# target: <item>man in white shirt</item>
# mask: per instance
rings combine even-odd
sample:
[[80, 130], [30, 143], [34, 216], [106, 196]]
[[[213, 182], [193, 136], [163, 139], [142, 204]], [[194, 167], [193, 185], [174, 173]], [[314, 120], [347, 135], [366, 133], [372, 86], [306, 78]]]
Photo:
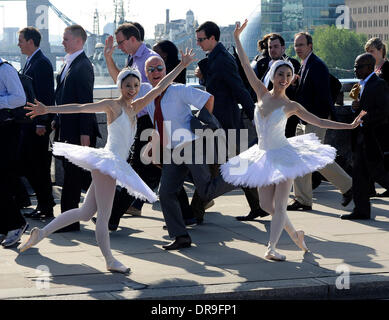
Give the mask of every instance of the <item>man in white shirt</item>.
[[[190, 171], [197, 191], [201, 199], [205, 203], [235, 188], [224, 181], [221, 176], [212, 179], [208, 166], [204, 160], [203, 150], [195, 149], [195, 141], [198, 137], [191, 132], [190, 125], [192, 117], [191, 105], [199, 109], [205, 108], [212, 114], [214, 99], [212, 95], [204, 91], [180, 84], [172, 84], [165, 91], [160, 102], [160, 109], [155, 101], [148, 105], [146, 109], [151, 119], [156, 121], [155, 125], [160, 135], [165, 135], [162, 139], [163, 151], [162, 173], [159, 194], [160, 201], [168, 232], [170, 237], [176, 239], [172, 243], [162, 247], [167, 250], [175, 250], [191, 246], [191, 238], [187, 232], [181, 210], [178, 193]], [[151, 84], [157, 83], [166, 75], [166, 69], [163, 59], [158, 57], [153, 57], [146, 61], [146, 70]], [[185, 157], [187, 150], [191, 150], [189, 157]], [[162, 114], [162, 119], [158, 118], [158, 114]], [[163, 129], [157, 123], [162, 124], [163, 120]]]
[[0, 58], [0, 145], [2, 152], [0, 159], [0, 209], [1, 213], [0, 228], [0, 243], [5, 247], [10, 247], [17, 243], [28, 226], [25, 220], [21, 214], [14, 199], [14, 192], [13, 187], [17, 178], [15, 165], [16, 161], [16, 151], [19, 132], [10, 112], [10, 110], [26, 105], [26, 97], [21, 83], [16, 70]]

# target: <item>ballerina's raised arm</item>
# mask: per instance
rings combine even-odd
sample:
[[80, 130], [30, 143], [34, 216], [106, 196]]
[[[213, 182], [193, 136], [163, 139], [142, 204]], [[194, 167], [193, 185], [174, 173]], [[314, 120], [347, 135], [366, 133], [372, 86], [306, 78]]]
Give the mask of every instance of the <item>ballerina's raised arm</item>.
[[234, 33], [234, 37], [236, 45], [237, 52], [243, 68], [251, 86], [254, 90], [257, 95], [258, 99], [262, 99], [264, 95], [270, 93], [266, 87], [261, 80], [258, 79], [250, 64], [250, 62], [244, 50], [240, 40], [240, 36], [243, 31], [247, 26], [248, 20], [246, 19], [242, 26], [239, 21], [236, 23], [236, 27]]

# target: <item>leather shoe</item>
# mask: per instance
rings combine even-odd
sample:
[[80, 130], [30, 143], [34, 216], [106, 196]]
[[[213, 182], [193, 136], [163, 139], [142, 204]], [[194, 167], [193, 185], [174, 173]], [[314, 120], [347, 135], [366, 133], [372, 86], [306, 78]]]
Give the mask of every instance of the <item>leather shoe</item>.
[[265, 217], [269, 215], [269, 214], [260, 208], [260, 209], [254, 211], [250, 211], [250, 213], [246, 216], [239, 216], [235, 218], [239, 221], [254, 221], [256, 218], [261, 217]]
[[47, 211], [35, 209], [35, 210], [30, 213], [28, 213], [24, 215], [25, 217], [37, 220], [39, 220], [43, 218], [54, 218], [53, 211], [52, 209]]
[[297, 201], [297, 200], [293, 200], [295, 201], [290, 205], [287, 206], [287, 210], [290, 211], [305, 211], [312, 210], [312, 206], [310, 206], [304, 205]]
[[376, 197], [389, 197], [389, 190], [386, 190], [386, 191], [380, 194], [376, 194]]
[[343, 194], [342, 201], [342, 206], [346, 207], [351, 201], [353, 197], [353, 195], [352, 188], [350, 188], [347, 192]]
[[191, 246], [191, 239], [189, 235], [185, 235], [187, 236], [180, 236], [176, 237], [175, 241], [168, 245], [162, 246], [165, 250], [177, 250], [183, 248], [187, 248]]
[[341, 215], [340, 219], [341, 218], [343, 220], [369, 220], [370, 218], [370, 216], [363, 215], [359, 214], [357, 214], [353, 212], [353, 213], [345, 215]]

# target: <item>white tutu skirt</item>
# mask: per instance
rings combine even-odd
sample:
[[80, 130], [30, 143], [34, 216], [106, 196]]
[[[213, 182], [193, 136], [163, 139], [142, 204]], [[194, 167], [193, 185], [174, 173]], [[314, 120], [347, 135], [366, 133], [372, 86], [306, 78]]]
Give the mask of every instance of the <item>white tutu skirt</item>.
[[129, 194], [139, 199], [148, 201], [151, 203], [157, 201], [157, 196], [144, 182], [127, 162], [118, 157], [110, 151], [105, 149], [99, 149], [64, 143], [56, 142], [53, 146], [53, 154], [57, 156], [63, 156], [72, 163], [80, 167], [89, 171], [98, 170], [102, 173], [110, 176], [116, 180], [117, 185], [125, 188]]
[[279, 148], [267, 150], [261, 150], [257, 144], [235, 157], [230, 159], [227, 163], [223, 164], [220, 169], [223, 177], [225, 181], [236, 186], [251, 187], [249, 188], [262, 187], [279, 183], [290, 179], [294, 179], [323, 168], [327, 165], [333, 162], [336, 156], [336, 149], [328, 145], [322, 145], [315, 134], [307, 134], [287, 139], [288, 144]]

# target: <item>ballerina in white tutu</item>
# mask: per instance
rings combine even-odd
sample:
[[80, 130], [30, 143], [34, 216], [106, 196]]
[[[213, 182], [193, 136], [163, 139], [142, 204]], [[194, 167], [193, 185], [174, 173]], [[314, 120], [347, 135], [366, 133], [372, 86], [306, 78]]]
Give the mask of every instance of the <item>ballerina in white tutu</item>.
[[258, 144], [230, 160], [225, 164], [221, 166], [221, 172], [224, 179], [233, 185], [258, 188], [261, 207], [272, 216], [269, 240], [265, 258], [272, 260], [282, 261], [287, 258], [275, 250], [275, 249], [284, 228], [299, 248], [306, 252], [308, 249], [304, 240], [304, 232], [295, 230], [286, 213], [287, 203], [293, 180], [295, 178], [317, 170], [334, 161], [336, 154], [336, 150], [330, 146], [321, 144], [315, 134], [310, 134], [287, 139], [284, 134], [287, 118], [295, 114], [304, 121], [322, 128], [337, 129], [352, 129], [361, 124], [365, 112], [361, 112], [351, 125], [318, 118], [299, 104], [287, 98], [285, 91], [294, 79], [294, 68], [290, 62], [283, 60], [275, 61], [270, 70], [270, 78], [274, 85], [273, 90], [269, 92], [262, 82], [257, 78], [244, 51], [239, 38], [247, 23], [247, 19], [241, 27], [238, 22], [234, 34], [239, 57], [247, 77], [258, 98], [254, 117], [258, 138]]
[[171, 72], [154, 88], [142, 98], [132, 101], [138, 93], [140, 88], [141, 74], [135, 69], [127, 68], [120, 72], [117, 79], [117, 83], [122, 95], [117, 99], [108, 99], [95, 103], [81, 105], [77, 104], [72, 104], [60, 106], [45, 106], [36, 100], [36, 104], [29, 103], [28, 109], [32, 111], [28, 114], [31, 118], [48, 113], [87, 113], [106, 112], [107, 118], [108, 136], [106, 146], [102, 149], [98, 149], [63, 143], [55, 143], [53, 147], [53, 154], [63, 156], [73, 163], [92, 172], [92, 183], [86, 194], [85, 200], [81, 208], [73, 209], [63, 213], [42, 229], [36, 228], [32, 229], [29, 239], [18, 248], [23, 252], [57, 230], [78, 221], [89, 221], [97, 212], [96, 231], [96, 240], [106, 261], [107, 269], [112, 272], [127, 273], [131, 270], [114, 258], [111, 252], [109, 237], [108, 224], [111, 212], [116, 183], [127, 189], [128, 193], [140, 199], [155, 202], [157, 198], [153, 191], [147, 186], [126, 161], [136, 130], [136, 114], [162, 93], [168, 86], [194, 59], [194, 54], [187, 50], [182, 56], [181, 63]]

